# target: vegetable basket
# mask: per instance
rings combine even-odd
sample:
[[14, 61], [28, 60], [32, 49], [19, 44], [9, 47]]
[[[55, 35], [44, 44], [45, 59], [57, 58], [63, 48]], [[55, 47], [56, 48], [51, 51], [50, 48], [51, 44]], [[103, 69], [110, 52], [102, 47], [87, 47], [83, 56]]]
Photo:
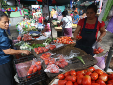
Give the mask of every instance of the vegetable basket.
[[34, 57], [33, 55], [31, 55], [17, 59], [14, 60], [14, 62], [17, 74], [20, 85], [31, 85], [35, 83], [39, 83], [37, 82], [41, 81], [45, 79], [45, 74], [43, 69], [41, 69], [41, 70], [36, 72], [29, 75], [24, 75], [26, 74], [25, 71], [27, 69], [29, 69], [29, 67], [31, 64]]

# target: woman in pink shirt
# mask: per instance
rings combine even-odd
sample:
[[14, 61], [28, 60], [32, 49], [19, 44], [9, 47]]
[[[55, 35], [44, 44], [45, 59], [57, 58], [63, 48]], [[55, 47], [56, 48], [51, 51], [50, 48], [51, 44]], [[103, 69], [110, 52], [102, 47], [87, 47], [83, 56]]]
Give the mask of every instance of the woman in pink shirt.
[[42, 24], [43, 24], [43, 19], [42, 14], [39, 14], [39, 17], [38, 22]]

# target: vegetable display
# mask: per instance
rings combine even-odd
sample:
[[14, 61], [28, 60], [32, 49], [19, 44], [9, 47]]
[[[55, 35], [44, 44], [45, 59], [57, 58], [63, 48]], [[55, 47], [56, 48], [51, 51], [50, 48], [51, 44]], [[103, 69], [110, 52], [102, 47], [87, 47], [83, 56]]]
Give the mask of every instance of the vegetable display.
[[[84, 70], [78, 71], [73, 70], [69, 71], [67, 71], [67, 72], [63, 74], [60, 74], [56, 77], [60, 80], [58, 80], [58, 84], [55, 85], [113, 85], [113, 74], [109, 74], [109, 75], [104, 72], [103, 71], [99, 69], [95, 69], [94, 67], [89, 67], [89, 68]], [[89, 73], [91, 74], [88, 74]]]
[[74, 43], [72, 39], [71, 38], [71, 37], [64, 36], [60, 38], [56, 38], [58, 39], [53, 41], [56, 43], [57, 41], [57, 43], [68, 44], [73, 44]]

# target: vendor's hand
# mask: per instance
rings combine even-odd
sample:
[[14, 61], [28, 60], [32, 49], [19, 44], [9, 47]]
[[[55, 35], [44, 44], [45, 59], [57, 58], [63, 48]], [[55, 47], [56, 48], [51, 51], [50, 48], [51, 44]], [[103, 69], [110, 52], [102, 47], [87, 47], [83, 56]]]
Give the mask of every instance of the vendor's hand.
[[97, 40], [97, 42], [101, 42], [102, 40], [103, 39], [99, 37]]
[[23, 55], [24, 54], [28, 54], [27, 55], [31, 53], [30, 51], [26, 50], [22, 50]]

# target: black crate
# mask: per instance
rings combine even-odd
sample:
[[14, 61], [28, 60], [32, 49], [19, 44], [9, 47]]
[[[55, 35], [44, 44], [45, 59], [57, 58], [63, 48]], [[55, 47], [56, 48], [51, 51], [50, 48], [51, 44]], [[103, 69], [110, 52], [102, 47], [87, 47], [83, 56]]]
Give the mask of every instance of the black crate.
[[[41, 70], [31, 74], [28, 76], [23, 77], [19, 77], [18, 75], [17, 68], [16, 70], [18, 78], [20, 85], [32, 85], [46, 79], [46, 77], [45, 79], [46, 75], [43, 69], [43, 67]], [[31, 55], [17, 59], [14, 59], [15, 68], [16, 68], [16, 64], [26, 62], [24, 61], [28, 61], [33, 60], [34, 56], [32, 55]]]

